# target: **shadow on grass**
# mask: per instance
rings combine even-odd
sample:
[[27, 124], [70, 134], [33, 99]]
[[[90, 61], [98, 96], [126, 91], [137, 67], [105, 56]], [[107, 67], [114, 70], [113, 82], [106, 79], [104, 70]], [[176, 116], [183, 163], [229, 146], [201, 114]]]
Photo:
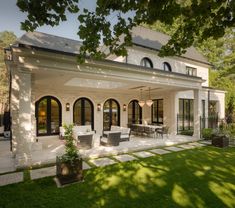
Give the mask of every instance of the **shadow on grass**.
[[121, 163], [101, 168], [92, 169], [85, 172], [85, 182], [69, 186], [62, 189], [57, 189], [51, 177], [39, 180], [22, 183], [0, 188], [0, 207], [20, 207], [59, 207], [88, 207], [92, 208], [101, 207], [214, 207], [235, 207], [235, 148], [220, 149], [211, 147], [207, 147], [168, 154], [163, 156], [156, 156], [136, 161]]

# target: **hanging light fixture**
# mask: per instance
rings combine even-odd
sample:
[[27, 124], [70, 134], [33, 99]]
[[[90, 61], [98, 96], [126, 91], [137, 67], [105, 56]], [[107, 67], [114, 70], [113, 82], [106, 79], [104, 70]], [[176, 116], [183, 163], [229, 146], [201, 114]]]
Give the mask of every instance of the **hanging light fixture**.
[[140, 107], [143, 107], [145, 104], [145, 102], [142, 98], [142, 89], [140, 89], [140, 101], [138, 103]]
[[149, 89], [149, 99], [147, 100], [146, 101], [147, 106], [151, 107], [153, 103], [153, 102], [150, 96], [150, 87]]

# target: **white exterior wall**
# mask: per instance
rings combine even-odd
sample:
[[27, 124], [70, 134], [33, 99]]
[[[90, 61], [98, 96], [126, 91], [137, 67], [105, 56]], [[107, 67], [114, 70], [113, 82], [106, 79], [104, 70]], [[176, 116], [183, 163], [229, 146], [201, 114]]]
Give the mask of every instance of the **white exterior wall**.
[[[159, 57], [157, 52], [155, 51], [142, 48], [132, 48], [128, 49], [127, 63], [136, 65], [140, 65], [141, 60], [145, 57], [147, 57], [151, 60], [153, 64], [153, 68], [162, 69], [163, 71], [163, 62], [167, 62], [171, 65], [172, 71], [172, 72], [176, 72], [184, 74], [186, 74], [186, 66], [192, 67], [197, 69], [197, 76], [202, 78], [202, 79], [206, 81], [201, 85], [204, 86], [208, 86], [209, 84], [208, 79], [209, 81], [209, 76], [208, 67], [206, 67], [206, 65], [178, 57]], [[126, 62], [126, 58], [122, 57], [116, 57], [118, 58], [114, 59], [115, 61], [120, 62]]]

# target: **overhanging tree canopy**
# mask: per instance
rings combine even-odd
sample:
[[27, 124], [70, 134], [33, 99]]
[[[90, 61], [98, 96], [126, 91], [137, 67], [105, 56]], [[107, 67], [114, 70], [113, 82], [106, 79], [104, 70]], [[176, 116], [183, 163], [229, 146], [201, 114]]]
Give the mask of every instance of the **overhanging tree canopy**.
[[[46, 24], [53, 26], [57, 25], [62, 21], [66, 21], [66, 12], [78, 13], [78, 20], [80, 23], [78, 34], [83, 41], [83, 45], [80, 52], [80, 57], [84, 57], [85, 53], [95, 58], [99, 58], [104, 57], [104, 53], [97, 50], [101, 43], [108, 47], [111, 53], [118, 55], [126, 55], [125, 47], [131, 45], [131, 36], [130, 31], [132, 27], [141, 24], [152, 24], [158, 21], [168, 25], [172, 24], [176, 18], [180, 17], [181, 23], [167, 44], [160, 51], [159, 55], [179, 55], [185, 52], [185, 49], [189, 47], [193, 44], [195, 39], [202, 40], [212, 37], [216, 39], [223, 36], [226, 28], [235, 26], [235, 20], [234, 16], [235, 10], [235, 0], [171, 0], [107, 0], [97, 0], [95, 11], [89, 11], [86, 9], [79, 11], [79, 0], [62, 0], [58, 1], [44, 0], [18, 0], [17, 4], [21, 11], [28, 13], [27, 18], [22, 24], [22, 28], [27, 31], [33, 31], [38, 27]], [[112, 13], [117, 17], [113, 24], [109, 18]], [[124, 43], [119, 40], [120, 35], [124, 35]]]

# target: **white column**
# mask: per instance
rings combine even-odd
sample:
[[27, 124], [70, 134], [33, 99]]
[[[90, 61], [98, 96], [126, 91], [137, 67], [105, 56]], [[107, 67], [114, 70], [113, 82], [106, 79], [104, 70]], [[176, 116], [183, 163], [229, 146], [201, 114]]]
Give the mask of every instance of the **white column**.
[[25, 166], [27, 166], [31, 164], [31, 159], [30, 146], [33, 141], [32, 133], [31, 128], [32, 130], [31, 111], [32, 106], [31, 99], [31, 74], [29, 73], [24, 73], [20, 72], [19, 74], [18, 72], [19, 80], [19, 103], [18, 101], [19, 107], [19, 116], [18, 118], [19, 122], [18, 131], [18, 135], [16, 135], [17, 139], [17, 144], [16, 165], [20, 167]]
[[194, 132], [193, 136], [198, 139], [200, 139], [200, 120], [201, 110], [200, 106], [201, 102], [200, 95], [200, 90], [196, 89], [198, 90], [194, 90]]
[[178, 100], [176, 96], [177, 92], [169, 92], [165, 97], [164, 95], [163, 104], [164, 121], [164, 125], [165, 125], [169, 127], [169, 133], [172, 135], [176, 135], [177, 133], [177, 121], [178, 105]]

